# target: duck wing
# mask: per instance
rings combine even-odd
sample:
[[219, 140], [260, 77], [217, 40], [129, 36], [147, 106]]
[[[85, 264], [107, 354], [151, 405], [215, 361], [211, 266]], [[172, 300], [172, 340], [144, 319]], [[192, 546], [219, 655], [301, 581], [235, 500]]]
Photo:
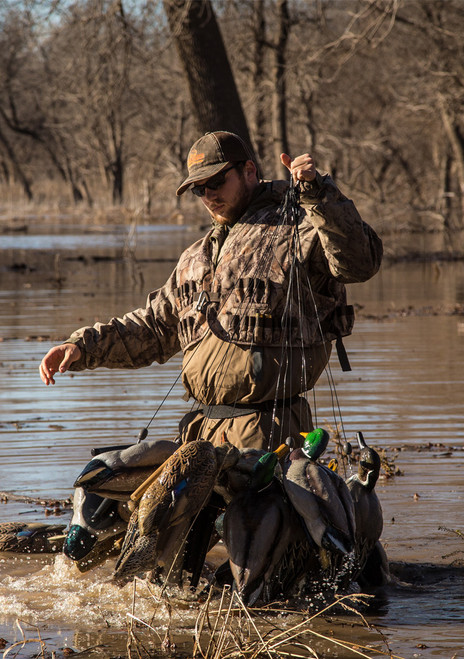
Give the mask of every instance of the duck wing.
[[302, 518], [311, 537], [318, 546], [347, 553], [351, 551], [354, 541], [354, 506], [345, 483], [335, 472], [316, 462], [302, 457], [286, 462], [283, 484], [292, 504]]
[[317, 495], [317, 491], [322, 489], [317, 482], [316, 491], [313, 491], [311, 480], [307, 478], [307, 468], [309, 460], [302, 457], [286, 462], [284, 468], [284, 473], [283, 482], [284, 488], [293, 506], [301, 517], [310, 536], [315, 543], [320, 547], [322, 546], [322, 539], [327, 527], [327, 523]]
[[114, 475], [109, 479], [104, 482], [99, 483], [95, 485], [87, 485], [85, 489], [89, 492], [95, 493], [102, 497], [122, 501], [129, 501], [133, 492], [151, 475], [156, 467], [139, 467]]
[[[327, 514], [333, 525], [337, 528], [349, 538], [351, 542], [354, 542], [356, 526], [354, 503], [350, 491], [345, 482], [338, 474], [324, 465], [319, 465], [319, 475], [326, 477], [326, 490], [329, 491], [329, 481], [337, 497], [340, 506], [336, 505], [337, 511], [336, 515], [333, 511], [331, 497], [326, 501], [329, 505]], [[332, 511], [332, 515], [330, 518], [330, 511]]]
[[139, 507], [139, 524], [141, 535], [146, 535], [156, 528], [161, 532], [169, 526], [175, 526], [195, 516], [207, 502], [213, 488], [218, 471], [218, 466], [214, 447], [210, 442], [202, 440], [196, 440], [183, 445], [170, 457], [157, 480], [148, 488], [142, 497]]
[[211, 495], [218, 469], [214, 446], [209, 441], [197, 440], [183, 445], [167, 460], [159, 477], [147, 488], [131, 518], [115, 572], [116, 580], [127, 579], [137, 573], [153, 569], [158, 565], [170, 567], [180, 553], [192, 519], [204, 506]]
[[228, 552], [231, 569], [239, 594], [249, 606], [255, 603], [271, 580], [284, 553], [291, 541], [291, 511], [283, 496], [280, 486], [274, 482], [266, 488], [258, 492], [249, 490], [235, 497], [225, 510], [223, 526], [224, 532], [223, 540]]
[[149, 535], [141, 536], [138, 521], [138, 509], [135, 509], [132, 513], [122, 545], [120, 554], [116, 563], [113, 578], [119, 585], [123, 585], [133, 579], [134, 575], [146, 573], [156, 565], [156, 550], [157, 534], [153, 533]]
[[120, 491], [125, 478], [134, 478], [132, 472], [136, 469], [141, 478], [140, 482], [136, 478], [136, 483], [131, 482], [132, 493], [144, 480], [140, 471], [146, 468], [148, 472], [145, 478], [158, 466], [167, 460], [176, 450], [178, 446], [174, 441], [164, 440], [153, 440], [132, 445], [119, 450], [113, 450], [101, 453], [87, 464], [74, 482], [74, 487], [83, 487], [88, 490], [98, 492], [104, 485], [106, 491]]
[[324, 540], [328, 541], [328, 549], [334, 548], [344, 553], [348, 553], [353, 550], [355, 539], [355, 528], [354, 505], [349, 491], [343, 479], [335, 472], [323, 465], [310, 461], [306, 470], [308, 482], [317, 499], [321, 514], [327, 526]]

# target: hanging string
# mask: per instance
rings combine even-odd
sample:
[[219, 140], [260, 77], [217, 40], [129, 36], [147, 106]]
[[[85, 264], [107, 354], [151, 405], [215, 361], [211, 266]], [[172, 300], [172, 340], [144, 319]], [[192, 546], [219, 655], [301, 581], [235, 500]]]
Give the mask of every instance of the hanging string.
[[[149, 428], [181, 377], [195, 355], [201, 344], [201, 340], [193, 349], [186, 362], [183, 363], [181, 370], [161, 402], [146, 425], [140, 432], [138, 436], [138, 443], [147, 437]], [[276, 258], [273, 251], [273, 246], [277, 238], [279, 227], [283, 225], [281, 220], [275, 227], [275, 229], [272, 233], [270, 238], [267, 242], [263, 258], [258, 269], [257, 275], [262, 277], [269, 271], [269, 267], [272, 257]], [[239, 279], [246, 273], [254, 254], [250, 254], [250, 256], [244, 265], [241, 272], [238, 277]], [[258, 250], [268, 238], [268, 231], [263, 233], [257, 246]], [[217, 313], [223, 308], [234, 291], [230, 290], [225, 296], [222, 304]], [[250, 304], [254, 301], [248, 300], [245, 307], [245, 314]], [[227, 348], [223, 360], [224, 361], [231, 345], [227, 343]], [[211, 329], [207, 328], [204, 338], [211, 333]], [[242, 224], [242, 230], [244, 233], [247, 229], [246, 224]], [[242, 300], [237, 310], [239, 312], [244, 303]], [[192, 408], [199, 407], [199, 404], [195, 401]], [[270, 230], [271, 226], [266, 228]]]
[[[289, 340], [290, 335], [289, 316], [290, 302], [294, 284], [295, 284], [299, 318], [303, 316], [302, 301], [302, 290], [297, 259], [302, 256], [302, 249], [298, 227], [299, 207], [299, 184], [293, 186], [293, 179], [291, 175], [289, 189], [284, 199], [281, 210], [282, 214], [293, 227], [292, 252], [293, 256], [291, 265], [290, 278], [284, 315], [282, 322], [282, 329], [287, 328], [287, 332], [283, 331], [283, 335], [286, 339], [282, 346], [282, 364], [285, 356], [287, 365], [290, 358], [290, 370], [293, 362], [293, 354]], [[339, 424], [344, 441], [346, 442], [346, 436], [341, 408], [328, 354], [326, 341], [322, 327], [320, 317], [308, 271], [305, 269], [306, 282], [310, 293], [312, 304], [325, 357], [326, 366], [325, 370], [327, 375], [335, 427]], [[305, 390], [307, 379], [307, 368], [302, 331], [300, 335], [302, 364], [301, 375], [302, 384], [301, 391]], [[315, 412], [315, 424], [317, 428], [317, 408], [315, 391], [313, 386], [313, 408]], [[273, 420], [269, 448], [272, 444], [276, 408], [275, 404], [273, 412]]]
[[[266, 241], [263, 257], [252, 275], [247, 272], [254, 253], [247, 260], [237, 278], [239, 281], [246, 272], [249, 278], [264, 279], [268, 274], [273, 259], [278, 260], [273, 248], [279, 236], [279, 230], [285, 225], [290, 225], [292, 229], [289, 251], [292, 256], [290, 264], [289, 281], [284, 310], [281, 321], [282, 335], [281, 356], [271, 421], [271, 434], [269, 440], [269, 451], [273, 444], [279, 394], [282, 390], [284, 399], [288, 380], [293, 381], [292, 375], [294, 358], [294, 348], [291, 343], [291, 317], [290, 310], [292, 298], [297, 300], [299, 318], [303, 317], [302, 298], [302, 285], [299, 266], [302, 250], [298, 228], [300, 214], [299, 195], [299, 184], [294, 185], [293, 176], [290, 174], [290, 183], [277, 213], [278, 221], [272, 232], [269, 225], [261, 236], [256, 249], [261, 249]], [[337, 425], [337, 411], [344, 439], [345, 435], [342, 415], [334, 380], [329, 362], [329, 357], [318, 311], [308, 273], [305, 268], [306, 278], [327, 364], [326, 369], [331, 397], [335, 424]], [[140, 432], [138, 441], [142, 441], [147, 435], [148, 429], [181, 377], [201, 345], [200, 340], [183, 365], [179, 374], [154, 413], [146, 427]], [[224, 379], [232, 358], [233, 338], [239, 333], [237, 328], [231, 333], [218, 369], [222, 369]], [[307, 380], [307, 365], [302, 334], [300, 340], [302, 365], [301, 370], [301, 390], [304, 391]], [[237, 315], [246, 313], [254, 301], [250, 296], [240, 301], [237, 310]], [[235, 290], [231, 289], [224, 297], [221, 305], [218, 309], [218, 315]], [[313, 407], [317, 427], [317, 408], [315, 394], [313, 387]], [[282, 423], [280, 429], [280, 441], [284, 440], [285, 430]], [[234, 405], [237, 404], [239, 393], [237, 389]], [[192, 409], [201, 405], [195, 400]], [[247, 225], [243, 222], [242, 231], [247, 230]], [[212, 332], [208, 327], [204, 338]], [[208, 408], [203, 412], [208, 419]], [[237, 241], [241, 237], [239, 232], [235, 237]], [[253, 339], [250, 346], [250, 351], [255, 344]], [[220, 254], [216, 268], [222, 258]]]
[[[268, 450], [272, 449], [274, 441], [274, 435], [276, 424], [277, 404], [282, 381], [282, 396], [284, 400], [287, 387], [287, 378], [293, 383], [293, 367], [294, 351], [291, 341], [292, 318], [290, 312], [291, 302], [294, 292], [294, 287], [296, 279], [296, 272], [298, 259], [296, 238], [298, 230], [298, 223], [300, 214], [299, 195], [299, 185], [294, 185], [293, 176], [290, 172], [289, 186], [278, 211], [284, 225], [292, 226], [292, 231], [289, 252], [291, 256], [290, 269], [286, 299], [281, 321], [282, 337], [280, 368], [279, 370], [271, 422], [271, 431], [268, 444]], [[280, 427], [280, 443], [290, 432], [290, 417], [288, 421], [289, 426], [286, 434], [282, 423]]]

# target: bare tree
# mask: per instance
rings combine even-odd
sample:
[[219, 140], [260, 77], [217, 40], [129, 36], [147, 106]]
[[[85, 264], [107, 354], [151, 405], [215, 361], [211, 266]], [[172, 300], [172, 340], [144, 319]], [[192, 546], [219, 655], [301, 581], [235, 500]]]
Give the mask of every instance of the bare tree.
[[237, 133], [250, 142], [248, 127], [221, 34], [210, 0], [163, 0], [168, 22], [178, 50], [179, 56], [187, 76], [192, 102], [192, 106], [200, 131], [227, 130]]
[[[14, 149], [7, 138], [0, 126], [0, 146], [11, 164], [15, 176], [20, 182], [28, 200], [31, 201], [33, 198], [31, 183], [24, 172], [23, 168]], [[8, 170], [5, 165], [3, 168], [7, 180], [9, 176]]]
[[280, 151], [296, 154], [311, 149], [319, 169], [330, 171], [342, 188], [347, 188], [383, 231], [410, 227], [416, 230], [453, 232], [464, 227], [464, 59], [463, 54], [464, 11], [461, 0], [241, 0], [87, 0], [81, 3], [54, 2], [45, 13], [43, 0], [28, 0], [27, 5], [8, 1], [0, 5], [0, 156], [1, 186], [17, 181], [26, 196], [61, 189], [63, 180], [72, 199], [125, 201], [145, 198], [145, 208], [173, 210], [173, 202], [163, 202], [179, 180], [187, 147], [200, 131], [224, 128], [248, 135], [244, 113], [249, 117], [252, 141], [267, 173], [277, 171]]
[[273, 45], [274, 49], [274, 55], [273, 78], [274, 78], [272, 123], [273, 129], [273, 143], [274, 157], [276, 169], [280, 169], [280, 153], [289, 151], [287, 129], [287, 99], [286, 88], [287, 48], [290, 26], [290, 20], [287, 0], [277, 0], [276, 10], [277, 12], [277, 19], [275, 40]]
[[[111, 194], [113, 203], [121, 203], [124, 195], [124, 177], [127, 160], [127, 132], [131, 119], [138, 111], [131, 102], [130, 96], [132, 83], [131, 75], [134, 64], [133, 39], [134, 30], [126, 17], [122, 0], [103, 2], [91, 0], [84, 5], [73, 5], [66, 14], [58, 34], [52, 35], [47, 52], [47, 62], [54, 68], [56, 81], [67, 106], [69, 126], [73, 124], [81, 147], [75, 149], [75, 155], [79, 156], [82, 172], [87, 169], [91, 159], [96, 156], [101, 170], [111, 186]], [[72, 111], [73, 106], [80, 108], [78, 113]], [[61, 65], [51, 64], [58, 61], [61, 54]]]
[[69, 147], [69, 130], [65, 135], [55, 128], [58, 124], [54, 110], [59, 101], [49, 96], [53, 86], [49, 84], [53, 75], [41, 57], [43, 51], [37, 41], [32, 20], [29, 15], [21, 15], [16, 12], [11, 12], [8, 17], [8, 27], [2, 35], [7, 42], [2, 50], [3, 56], [1, 64], [3, 72], [0, 93], [0, 114], [6, 127], [13, 133], [31, 141], [47, 158], [61, 178], [70, 186], [74, 201], [81, 201], [84, 197], [78, 181], [78, 176]]

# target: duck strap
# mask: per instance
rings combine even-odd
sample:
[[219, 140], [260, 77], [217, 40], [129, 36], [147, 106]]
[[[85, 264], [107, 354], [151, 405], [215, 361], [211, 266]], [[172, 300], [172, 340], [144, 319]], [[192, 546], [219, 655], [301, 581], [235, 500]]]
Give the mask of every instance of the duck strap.
[[[352, 370], [342, 337], [350, 334], [354, 320], [354, 306], [346, 304], [345, 293], [335, 301], [335, 308], [321, 322], [320, 311], [316, 302], [316, 296], [312, 288], [308, 277], [307, 282], [316, 312], [318, 320], [320, 335], [323, 341], [330, 340], [334, 340], [338, 358], [342, 371], [346, 372]], [[292, 175], [290, 175], [290, 185], [285, 195], [279, 212], [290, 224], [294, 226], [294, 242], [293, 246], [294, 254], [294, 259], [297, 260], [297, 254], [299, 250], [300, 244], [298, 233], [298, 221], [300, 197], [300, 190], [301, 184], [294, 185]]]

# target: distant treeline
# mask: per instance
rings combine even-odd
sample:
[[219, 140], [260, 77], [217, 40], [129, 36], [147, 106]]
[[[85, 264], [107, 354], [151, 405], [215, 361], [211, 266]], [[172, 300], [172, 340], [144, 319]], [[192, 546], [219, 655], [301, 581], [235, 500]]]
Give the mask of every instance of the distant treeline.
[[[368, 211], [370, 221], [395, 230], [452, 231], [464, 228], [464, 2], [457, 0], [98, 0], [71, 3], [64, 0], [1, 3], [0, 20], [0, 186], [12, 201], [79, 203], [90, 205], [122, 204], [154, 213], [160, 208], [175, 209], [175, 189], [184, 174], [185, 157], [191, 142], [208, 129], [206, 116], [226, 117], [218, 107], [226, 91], [201, 85], [217, 74], [203, 73], [202, 53], [219, 66], [218, 81], [225, 68], [216, 42], [197, 37], [201, 29], [213, 34], [212, 20], [218, 23], [250, 136], [266, 177], [283, 176], [277, 157], [282, 149], [294, 155], [310, 150], [320, 170], [329, 171], [343, 189]], [[182, 47], [184, 36], [191, 37], [188, 54]]]

